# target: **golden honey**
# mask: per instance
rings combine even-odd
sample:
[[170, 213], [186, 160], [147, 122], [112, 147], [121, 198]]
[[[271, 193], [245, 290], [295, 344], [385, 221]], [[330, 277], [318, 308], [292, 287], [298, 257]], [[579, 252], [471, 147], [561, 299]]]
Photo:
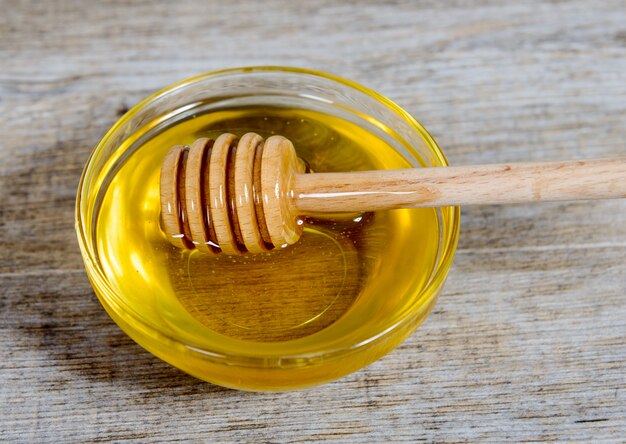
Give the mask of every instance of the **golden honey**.
[[265, 137], [279, 133], [293, 142], [299, 155], [314, 172], [402, 168], [413, 166], [382, 140], [347, 120], [311, 111], [270, 107], [246, 107], [192, 116], [146, 141], [120, 165], [105, 190], [96, 220], [96, 237], [98, 256], [116, 292], [126, 295], [126, 303], [161, 329], [184, 332], [191, 342], [205, 343], [208, 337], [219, 341], [220, 337], [256, 342], [288, 342], [312, 335], [331, 326], [340, 334], [354, 322], [344, 322], [351, 312], [359, 312], [358, 323], [365, 327], [380, 317], [380, 310], [396, 310], [413, 302], [406, 298], [405, 286], [428, 280], [437, 258], [439, 235], [438, 217], [434, 209], [395, 210], [383, 212], [320, 215], [304, 218], [304, 233], [298, 244], [266, 253], [237, 256], [213, 255], [178, 249], [169, 244], [160, 226], [159, 182], [160, 166], [166, 151], [174, 144], [189, 144], [199, 137], [215, 137], [225, 131], [240, 135], [253, 130]]

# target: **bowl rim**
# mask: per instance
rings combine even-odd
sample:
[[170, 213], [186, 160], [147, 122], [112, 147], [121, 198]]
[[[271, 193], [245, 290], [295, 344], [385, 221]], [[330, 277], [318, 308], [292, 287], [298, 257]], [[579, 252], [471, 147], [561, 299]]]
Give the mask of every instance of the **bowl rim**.
[[[94, 264], [94, 260], [83, 225], [85, 221], [81, 213], [82, 195], [85, 189], [85, 183], [90, 167], [110, 138], [114, 136], [121, 127], [146, 106], [179, 89], [208, 78], [234, 74], [261, 72], [277, 72], [309, 75], [341, 84], [373, 98], [398, 115], [420, 134], [434, 156], [445, 166], [449, 165], [446, 157], [437, 143], [425, 128], [411, 115], [392, 100], [371, 89], [351, 80], [317, 70], [287, 66], [266, 65], [229, 68], [211, 71], [183, 79], [157, 91], [140, 101], [119, 118], [98, 142], [89, 156], [81, 175], [78, 187], [75, 208], [75, 228], [81, 253], [88, 277], [92, 282], [94, 292], [106, 310], [118, 324], [122, 323], [130, 327], [117, 312], [109, 300], [101, 297], [97, 288], [103, 288], [115, 294], [102, 270]], [[443, 238], [440, 247], [441, 254], [428, 281], [419, 292], [416, 299], [421, 300], [425, 297], [434, 298], [444, 283], [453, 261], [460, 232], [460, 207], [451, 207], [450, 227], [451, 231], [447, 241]], [[280, 354], [280, 361], [308, 359], [321, 357], [325, 360], [351, 353], [376, 342], [396, 330], [400, 330], [420, 313], [420, 310], [407, 310], [395, 323], [362, 341], [347, 347], [341, 345], [329, 347], [319, 351], [296, 354]], [[232, 363], [233, 359], [252, 360], [278, 356], [258, 353], [254, 354], [233, 353], [229, 354], [202, 349], [187, 343], [174, 335], [166, 333], [156, 328], [132, 310], [123, 310], [128, 314], [154, 339], [184, 346], [187, 351], [213, 361]], [[264, 361], [266, 368], [268, 363]], [[94, 281], [98, 283], [96, 287]]]

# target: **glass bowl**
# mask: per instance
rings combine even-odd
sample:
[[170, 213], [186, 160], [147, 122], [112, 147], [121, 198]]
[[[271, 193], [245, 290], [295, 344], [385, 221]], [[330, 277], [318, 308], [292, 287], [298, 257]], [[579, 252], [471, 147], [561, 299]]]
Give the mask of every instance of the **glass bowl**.
[[[320, 72], [286, 67], [252, 67], [211, 72], [179, 82], [147, 98], [122, 116], [96, 146], [87, 163], [79, 185], [76, 207], [76, 230], [87, 273], [98, 298], [111, 317], [136, 342], [156, 356], [194, 376], [219, 385], [244, 390], [286, 390], [307, 387], [335, 379], [361, 368], [392, 350], [412, 332], [432, 309], [451, 265], [459, 233], [459, 207], [447, 207], [435, 209], [393, 210], [406, 213], [428, 211], [436, 229], [430, 237], [435, 247], [427, 266], [412, 260], [420, 255], [419, 245], [390, 241], [391, 247], [402, 254], [382, 256], [376, 267], [361, 277], [372, 289], [366, 298], [358, 296], [353, 305], [318, 331], [298, 337], [278, 337], [270, 341], [228, 336], [206, 328], [173, 301], [165, 301], [161, 289], [170, 285], [171, 277], [150, 267], [164, 251], [190, 262], [197, 261], [197, 255], [169, 250], [152, 203], [158, 199], [158, 182], [152, 183], [155, 175], [148, 176], [145, 196], [117, 196], [117, 200], [136, 198], [131, 215], [109, 210], [108, 220], [102, 213], [108, 204], [107, 192], [119, 179], [127, 164], [134, 161], [139, 175], [142, 165], [161, 160], [163, 153], [150, 150], [150, 141], [179, 125], [193, 123], [197, 117], [240, 107], [279, 107], [330, 116], [335, 121], [348, 122], [385, 144], [389, 152], [377, 154], [384, 169], [390, 153], [409, 167], [438, 167], [447, 165], [446, 159], [434, 140], [419, 123], [392, 101], [353, 82]], [[116, 251], [104, 259], [118, 233], [142, 242], [141, 250]], [[393, 229], [411, 231], [411, 218], [402, 218]], [[140, 284], [128, 287], [122, 284], [132, 279]], [[129, 220], [126, 225], [115, 225], [117, 220]], [[172, 315], [177, 309], [181, 314], [173, 321]], [[330, 151], [325, 156], [343, 154]], [[294, 282], [293, 293], [300, 291]], [[103, 236], [102, 225], [109, 230]], [[390, 286], [386, 281], [402, 283]]]

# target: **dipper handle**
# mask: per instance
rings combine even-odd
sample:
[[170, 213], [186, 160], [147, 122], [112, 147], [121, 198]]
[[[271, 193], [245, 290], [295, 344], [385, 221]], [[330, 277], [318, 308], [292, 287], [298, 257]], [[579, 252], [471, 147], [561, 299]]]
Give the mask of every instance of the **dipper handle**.
[[510, 204], [514, 203], [616, 198], [626, 198], [626, 158], [553, 162], [500, 164], [435, 168], [422, 168], [336, 173], [297, 174], [294, 183], [295, 206], [302, 212], [371, 211], [401, 208], [487, 204]]

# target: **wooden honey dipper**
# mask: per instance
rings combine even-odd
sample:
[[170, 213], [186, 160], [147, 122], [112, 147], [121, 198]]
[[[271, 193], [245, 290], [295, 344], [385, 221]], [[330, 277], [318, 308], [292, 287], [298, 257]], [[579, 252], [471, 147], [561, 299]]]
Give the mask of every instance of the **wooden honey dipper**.
[[234, 134], [223, 134], [213, 140], [202, 137], [189, 146], [178, 145], [171, 148], [163, 161], [160, 180], [161, 215], [163, 228], [171, 243], [180, 248], [227, 254], [260, 253], [297, 242], [302, 232], [300, 216], [313, 213], [367, 211], [403, 208], [593, 199], [626, 197], [626, 158], [434, 168], [417, 168], [337, 173], [305, 173], [305, 164], [298, 158], [291, 142], [282, 136], [272, 136], [265, 140], [257, 134], [249, 133], [238, 139]]

